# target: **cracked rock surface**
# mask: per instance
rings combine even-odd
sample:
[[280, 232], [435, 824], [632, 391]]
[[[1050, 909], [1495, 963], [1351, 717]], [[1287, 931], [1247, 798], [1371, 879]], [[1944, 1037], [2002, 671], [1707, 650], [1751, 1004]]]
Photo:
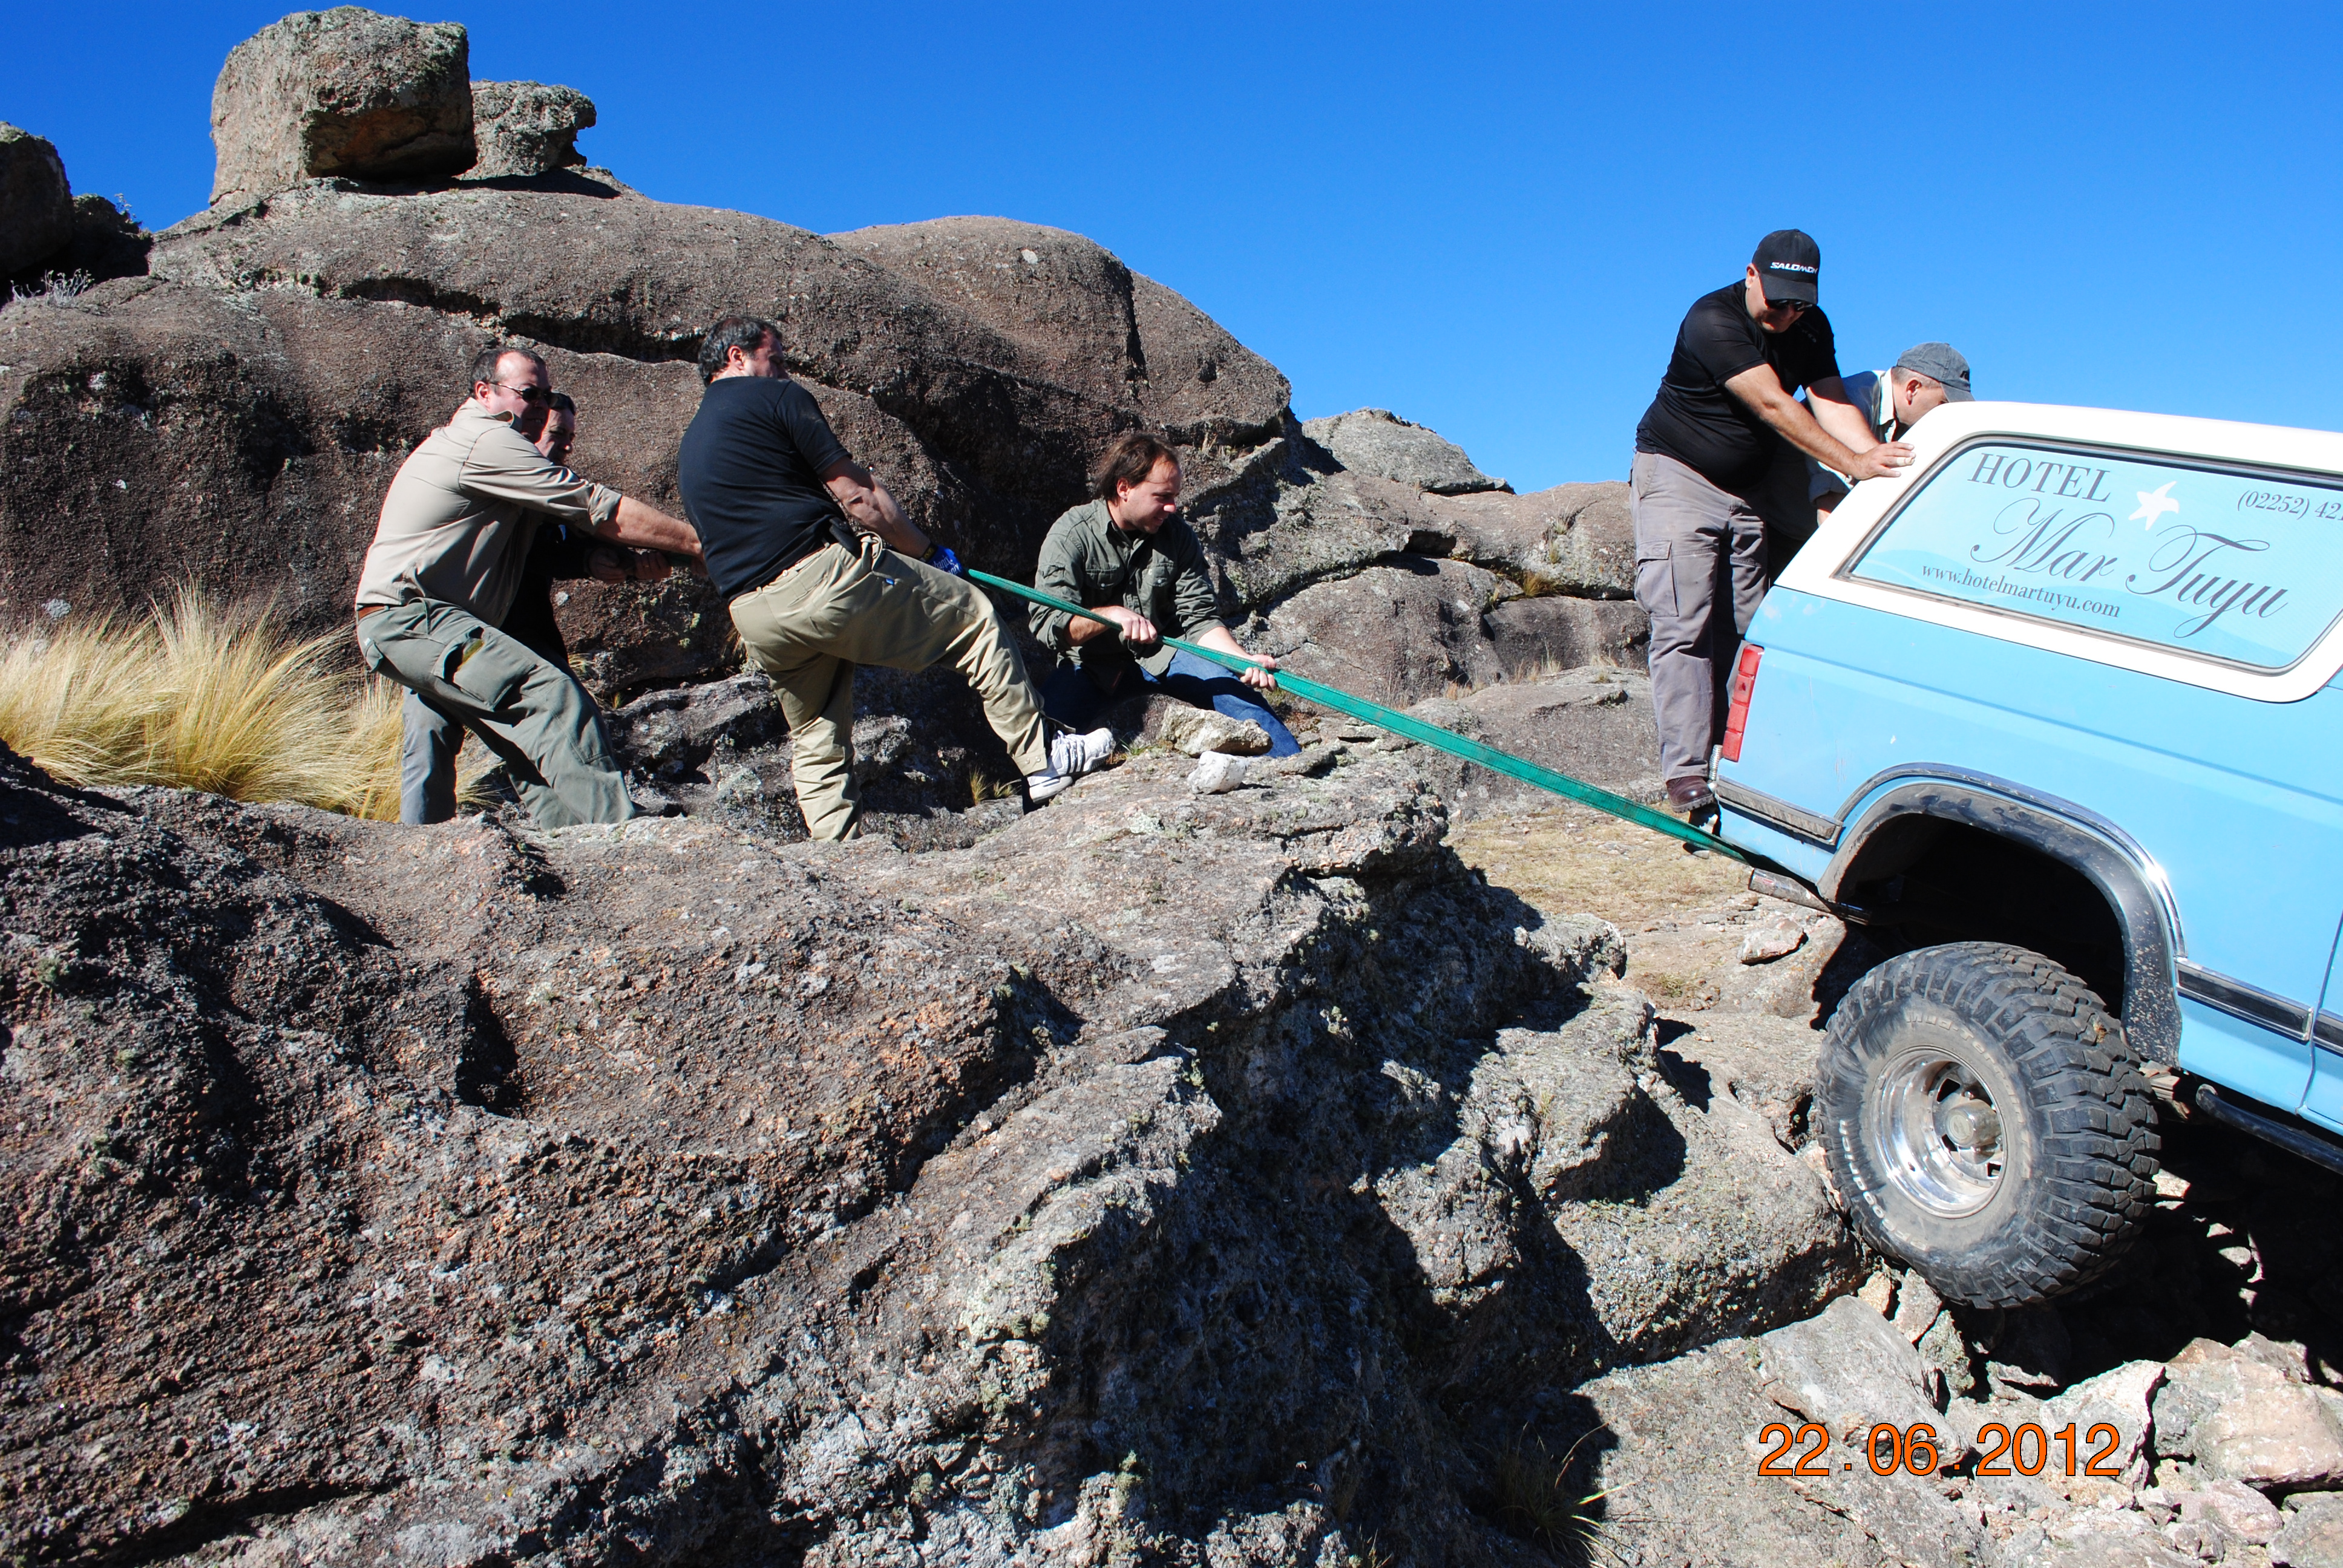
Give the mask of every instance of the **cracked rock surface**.
[[[789, 846], [699, 818], [532, 835], [489, 817], [420, 830], [165, 790], [76, 793], [0, 756], [0, 1186], [11, 1209], [0, 1319], [0, 1529], [12, 1559], [56, 1562], [1340, 1563], [1368, 1548], [1414, 1563], [1535, 1562], [1490, 1496], [1485, 1435], [1549, 1417], [1559, 1390], [1627, 1361], [1800, 1317], [1857, 1277], [1853, 1250], [1808, 1169], [1684, 1101], [1658, 1070], [1647, 1003], [1615, 982], [1619, 940], [1602, 920], [1545, 918], [1456, 860], [1443, 805], [1398, 754], [1320, 743], [1224, 796], [1192, 794], [1182, 757], [1143, 758], [958, 849]], [[1681, 1199], [1731, 1188], [1748, 1202], [1716, 1213]]]

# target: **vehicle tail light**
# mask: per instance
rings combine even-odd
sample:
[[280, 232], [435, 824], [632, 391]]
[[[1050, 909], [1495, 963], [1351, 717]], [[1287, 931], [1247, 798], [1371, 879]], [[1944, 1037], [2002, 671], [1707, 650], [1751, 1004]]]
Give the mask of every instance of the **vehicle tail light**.
[[1754, 691], [1763, 651], [1762, 646], [1745, 642], [1739, 651], [1730, 689], [1730, 699], [1721, 751], [1725, 761], [1739, 762], [1749, 706]]

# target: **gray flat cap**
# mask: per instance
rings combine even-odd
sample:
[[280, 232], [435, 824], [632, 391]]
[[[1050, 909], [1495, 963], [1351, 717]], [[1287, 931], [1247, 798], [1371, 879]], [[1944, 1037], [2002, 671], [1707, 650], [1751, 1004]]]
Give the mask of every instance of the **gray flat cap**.
[[1970, 368], [1967, 360], [1948, 344], [1941, 342], [1926, 342], [1907, 349], [1896, 362], [1893, 369], [1914, 371], [1937, 380], [1945, 388], [1947, 400], [1956, 402], [1974, 400], [1970, 381]]

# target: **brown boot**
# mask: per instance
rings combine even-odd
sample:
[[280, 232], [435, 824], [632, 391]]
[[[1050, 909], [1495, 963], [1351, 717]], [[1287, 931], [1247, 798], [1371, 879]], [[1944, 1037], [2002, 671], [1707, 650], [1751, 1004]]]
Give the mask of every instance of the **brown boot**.
[[1671, 810], [1683, 814], [1692, 825], [1706, 829], [1714, 829], [1717, 815], [1716, 802], [1706, 780], [1702, 777], [1691, 776], [1669, 780], [1666, 787], [1667, 803]]

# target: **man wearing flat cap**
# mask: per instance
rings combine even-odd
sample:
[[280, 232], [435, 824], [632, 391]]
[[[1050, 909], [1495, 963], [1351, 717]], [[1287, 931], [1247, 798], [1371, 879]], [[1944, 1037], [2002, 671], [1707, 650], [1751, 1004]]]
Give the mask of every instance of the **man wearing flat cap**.
[[[1732, 665], [1766, 585], [1766, 528], [1761, 510], [1778, 488], [1777, 469], [1795, 475], [1794, 449], [1855, 479], [1891, 475], [1911, 461], [1907, 446], [1877, 440], [1843, 388], [1830, 323], [1817, 305], [1820, 251], [1811, 236], [1792, 228], [1765, 236], [1740, 280], [1697, 298], [1684, 317], [1657, 394], [1637, 428], [1631, 479], [1637, 598], [1652, 618], [1650, 666], [1662, 770], [1670, 807], [1700, 822], [1715, 811], [1708, 779], [1710, 751], [1723, 735]], [[1795, 397], [1804, 387], [1812, 407]]]
[[[1924, 414], [1946, 403], [1973, 401], [1968, 361], [1947, 343], [1927, 341], [1906, 350], [1889, 370], [1859, 372], [1841, 378], [1846, 400], [1861, 414], [1877, 442], [1899, 442]], [[1826, 519], [1852, 488], [1846, 477], [1806, 457], [1810, 497], [1821, 519]]]

